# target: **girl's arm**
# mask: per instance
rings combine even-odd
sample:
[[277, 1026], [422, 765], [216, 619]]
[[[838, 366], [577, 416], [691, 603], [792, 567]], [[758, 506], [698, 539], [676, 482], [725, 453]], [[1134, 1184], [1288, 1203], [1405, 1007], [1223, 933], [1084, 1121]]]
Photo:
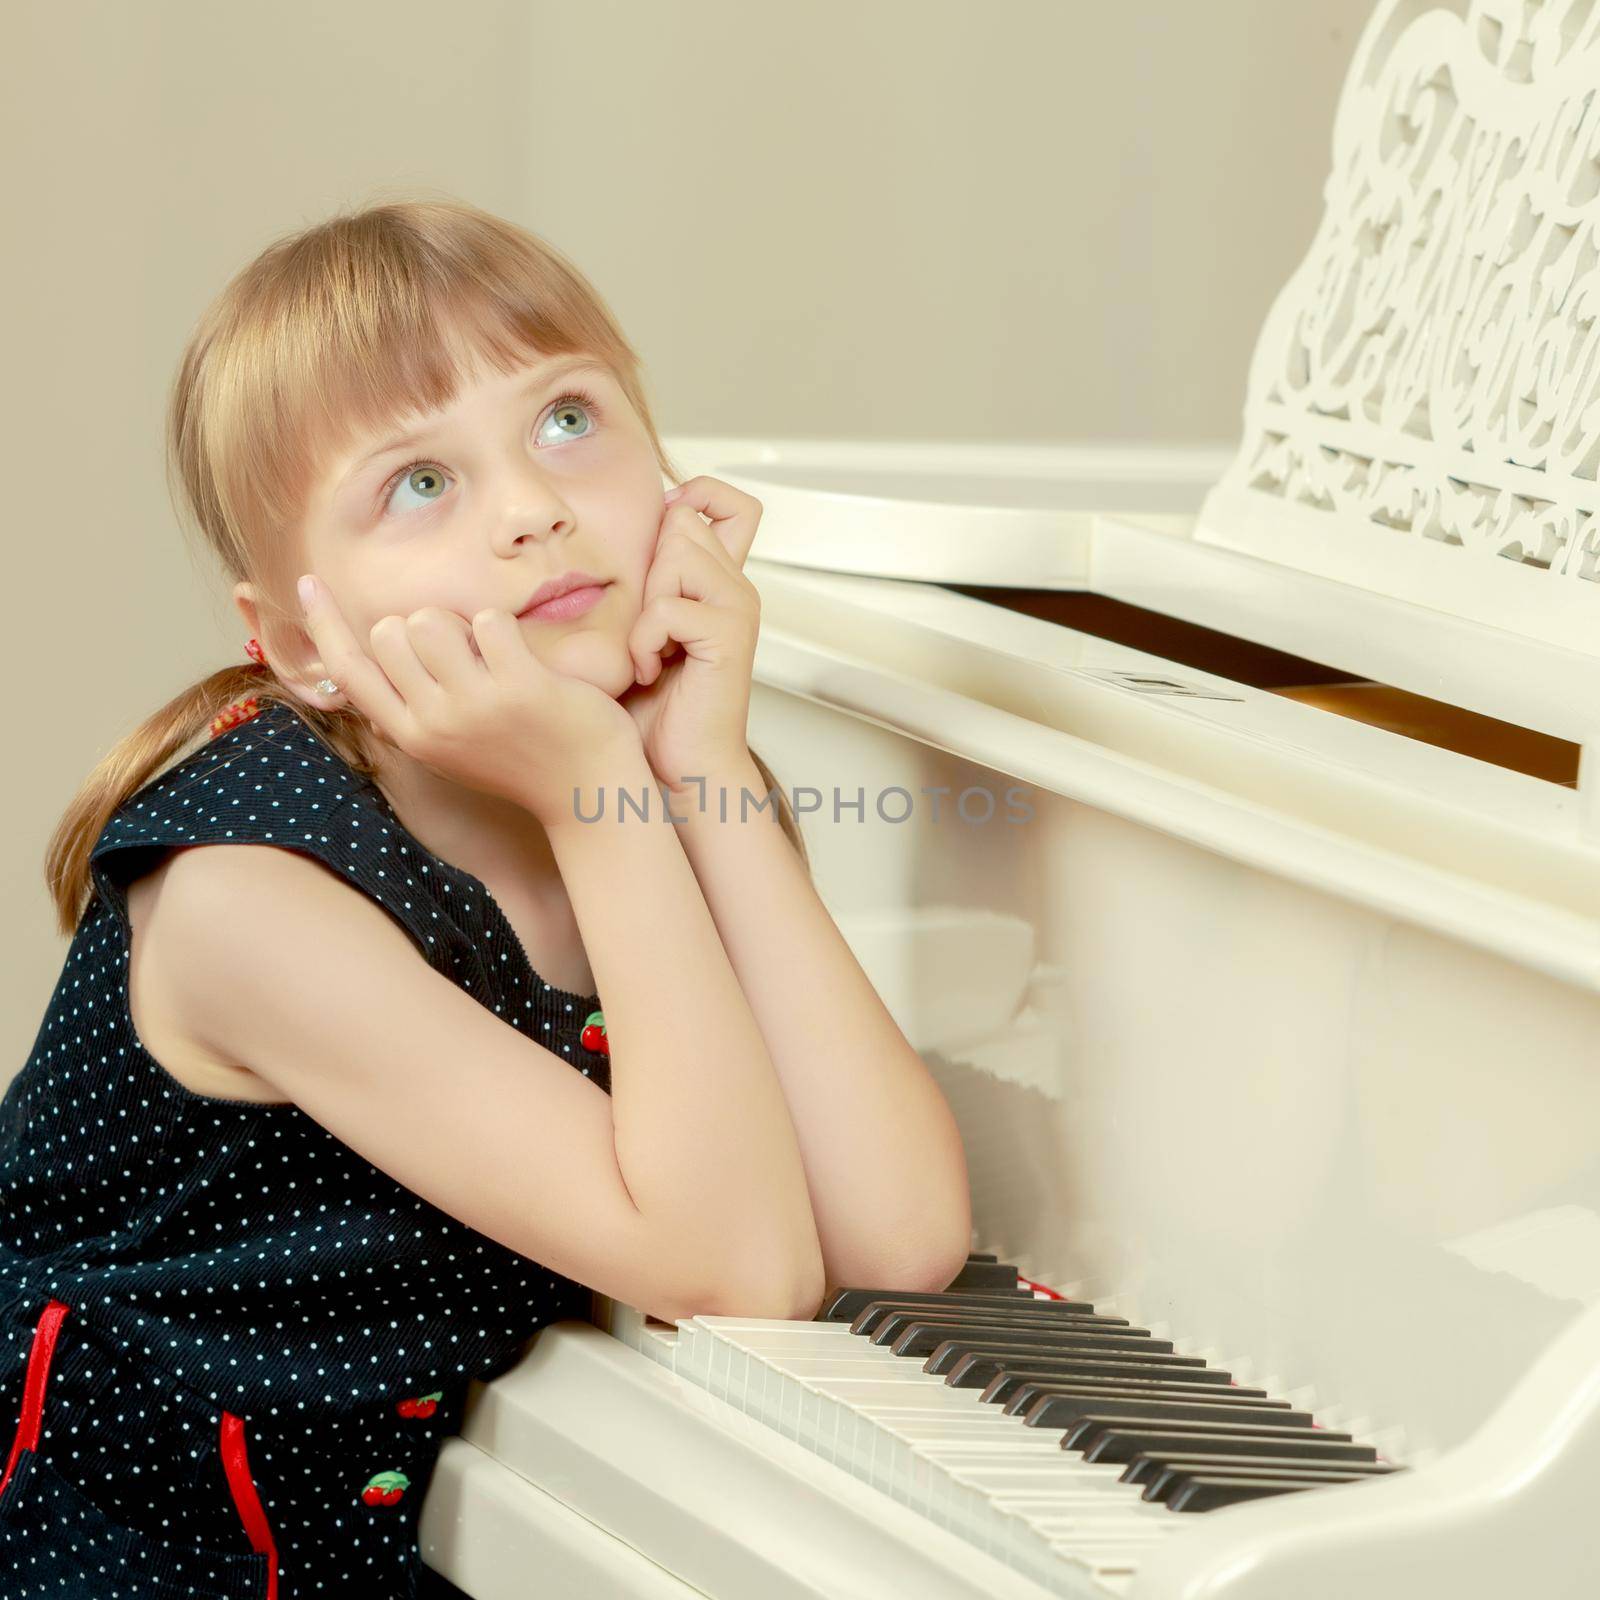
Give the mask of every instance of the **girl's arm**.
[[958, 1125], [922, 1061], [892, 1019], [819, 898], [803, 865], [778, 824], [775, 805], [741, 804], [741, 785], [759, 803], [768, 790], [748, 753], [744, 760], [681, 786], [667, 786], [678, 835], [777, 1071], [799, 1139], [829, 1287], [864, 1286], [939, 1291], [958, 1274], [970, 1250], [971, 1222], [967, 1167]]
[[544, 825], [603, 1000], [611, 1051], [612, 1111], [617, 1162], [637, 1208], [658, 1218], [680, 1217], [688, 1233], [703, 1232], [712, 1218], [729, 1245], [738, 1281], [764, 1292], [787, 1289], [798, 1316], [811, 1316], [823, 1291], [823, 1265], [797, 1133], [772, 1058], [675, 829], [652, 812], [647, 821], [613, 803], [621, 789], [648, 796], [655, 781], [642, 751], [622, 763], [599, 808], [583, 795], [583, 811], [601, 810], [598, 820], [582, 821], [578, 808]]

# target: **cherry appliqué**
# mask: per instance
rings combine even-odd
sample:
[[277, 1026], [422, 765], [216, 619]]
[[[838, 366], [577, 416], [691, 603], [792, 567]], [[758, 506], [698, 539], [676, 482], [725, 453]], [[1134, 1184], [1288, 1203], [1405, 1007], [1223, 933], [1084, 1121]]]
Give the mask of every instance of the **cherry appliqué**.
[[426, 1395], [401, 1399], [396, 1403], [397, 1413], [403, 1417], [427, 1418], [433, 1415], [442, 1397], [442, 1391], [436, 1391]]
[[385, 1471], [374, 1474], [360, 1494], [362, 1501], [369, 1506], [389, 1506], [399, 1501], [409, 1484], [409, 1479], [404, 1473], [397, 1471]]
[[587, 1016], [580, 1037], [580, 1042], [586, 1049], [609, 1057], [609, 1043], [602, 1011], [596, 1010]]

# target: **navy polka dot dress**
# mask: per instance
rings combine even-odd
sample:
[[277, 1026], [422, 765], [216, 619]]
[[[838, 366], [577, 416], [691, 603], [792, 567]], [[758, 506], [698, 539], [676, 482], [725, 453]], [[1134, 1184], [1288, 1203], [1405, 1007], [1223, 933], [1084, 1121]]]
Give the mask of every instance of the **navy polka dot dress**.
[[148, 782], [110, 818], [90, 857], [95, 893], [77, 927], [29, 1058], [0, 1101], [0, 1427], [17, 1420], [0, 1487], [0, 1597], [86, 1600], [425, 1596], [458, 1592], [422, 1563], [416, 1522], [442, 1440], [458, 1431], [468, 1383], [504, 1373], [545, 1323], [590, 1314], [589, 1291], [449, 1216], [356, 1153], [296, 1106], [205, 1096], [182, 1085], [139, 1043], [129, 1014], [127, 884], [169, 847], [231, 840], [277, 844], [315, 856], [385, 908], [428, 964], [610, 1091], [599, 997], [552, 989], [532, 968], [514, 930], [480, 881], [432, 854], [407, 832], [377, 786], [350, 769], [292, 708], [271, 703]]

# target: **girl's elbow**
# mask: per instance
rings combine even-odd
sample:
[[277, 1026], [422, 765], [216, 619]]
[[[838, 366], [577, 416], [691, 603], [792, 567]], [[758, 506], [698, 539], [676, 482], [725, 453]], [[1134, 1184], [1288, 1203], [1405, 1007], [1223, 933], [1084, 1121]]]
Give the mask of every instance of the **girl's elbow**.
[[968, 1259], [968, 1247], [963, 1243], [958, 1254], [946, 1254], [897, 1273], [896, 1280], [891, 1286], [907, 1292], [924, 1293], [943, 1293], [960, 1274]]
[[943, 1293], [967, 1265], [971, 1247], [971, 1211], [963, 1209], [958, 1226], [953, 1226], [945, 1235], [943, 1244], [929, 1246], [896, 1272], [892, 1284], [886, 1280], [886, 1286], [909, 1292]]
[[792, 1251], [769, 1247], [756, 1267], [746, 1262], [743, 1270], [734, 1271], [725, 1281], [730, 1285], [718, 1297], [719, 1304], [714, 1314], [790, 1320], [809, 1320], [815, 1316], [825, 1289], [825, 1267], [819, 1239], [813, 1234]]
[[805, 1279], [796, 1293], [790, 1299], [788, 1308], [779, 1314], [785, 1320], [815, 1320], [820, 1312], [826, 1288], [824, 1271], [819, 1264], [816, 1272]]
[[826, 1270], [820, 1240], [813, 1236], [813, 1248], [806, 1256], [788, 1297], [788, 1309], [777, 1314], [788, 1320], [813, 1320], [818, 1313], [826, 1286]]
[[716, 1304], [707, 1314], [778, 1320], [813, 1320], [819, 1310], [825, 1287], [820, 1265], [815, 1273], [779, 1284], [747, 1285], [719, 1296]]

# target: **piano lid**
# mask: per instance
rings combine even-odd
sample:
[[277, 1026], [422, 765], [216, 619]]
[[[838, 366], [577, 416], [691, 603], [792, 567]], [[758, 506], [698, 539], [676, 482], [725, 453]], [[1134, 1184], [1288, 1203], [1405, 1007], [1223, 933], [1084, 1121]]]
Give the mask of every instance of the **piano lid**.
[[[1594, 328], [1600, 257], [1593, 241], [1600, 189], [1600, 19], [1570, 5], [1381, 0], [1358, 44], [1338, 107], [1324, 216], [1308, 252], [1272, 305], [1254, 349], [1238, 447], [854, 442], [699, 437], [673, 442], [694, 465], [747, 487], [765, 506], [752, 557], [805, 568], [926, 582], [1106, 591], [1100, 574], [1120, 566], [1108, 523], [1162, 533], [1190, 573], [1214, 565], [1213, 587], [1272, 581], [1332, 580], [1370, 602], [1383, 598], [1594, 658], [1600, 649], [1600, 533], [1594, 525], [1600, 452], [1600, 343]], [[1398, 620], [1369, 606], [1349, 611], [1363, 631]], [[1263, 570], [1246, 580], [1238, 556], [1253, 557]]]
[[674, 435], [665, 442], [688, 474], [711, 473], [748, 490], [763, 502], [763, 516], [750, 556], [786, 566], [863, 576], [952, 584], [1073, 590], [1090, 587], [1089, 556], [1096, 518], [1117, 514], [1136, 517], [1140, 526], [1184, 538], [1192, 531], [1202, 498], [1226, 467], [1231, 452], [1223, 446], [974, 443], [966, 440], [865, 441]]
[[1464, 7], [1384, 0], [1364, 30], [1338, 103], [1324, 215], [1308, 252], [1272, 305], [1252, 357], [1240, 450], [1204, 500], [1194, 538], [1591, 655], [1600, 654], [1600, 532], [1595, 522], [1600, 441], [1600, 342], [1594, 325], [1600, 273], [1595, 234], [1600, 215], [1600, 19], [1589, 6], [1473, 0]]

